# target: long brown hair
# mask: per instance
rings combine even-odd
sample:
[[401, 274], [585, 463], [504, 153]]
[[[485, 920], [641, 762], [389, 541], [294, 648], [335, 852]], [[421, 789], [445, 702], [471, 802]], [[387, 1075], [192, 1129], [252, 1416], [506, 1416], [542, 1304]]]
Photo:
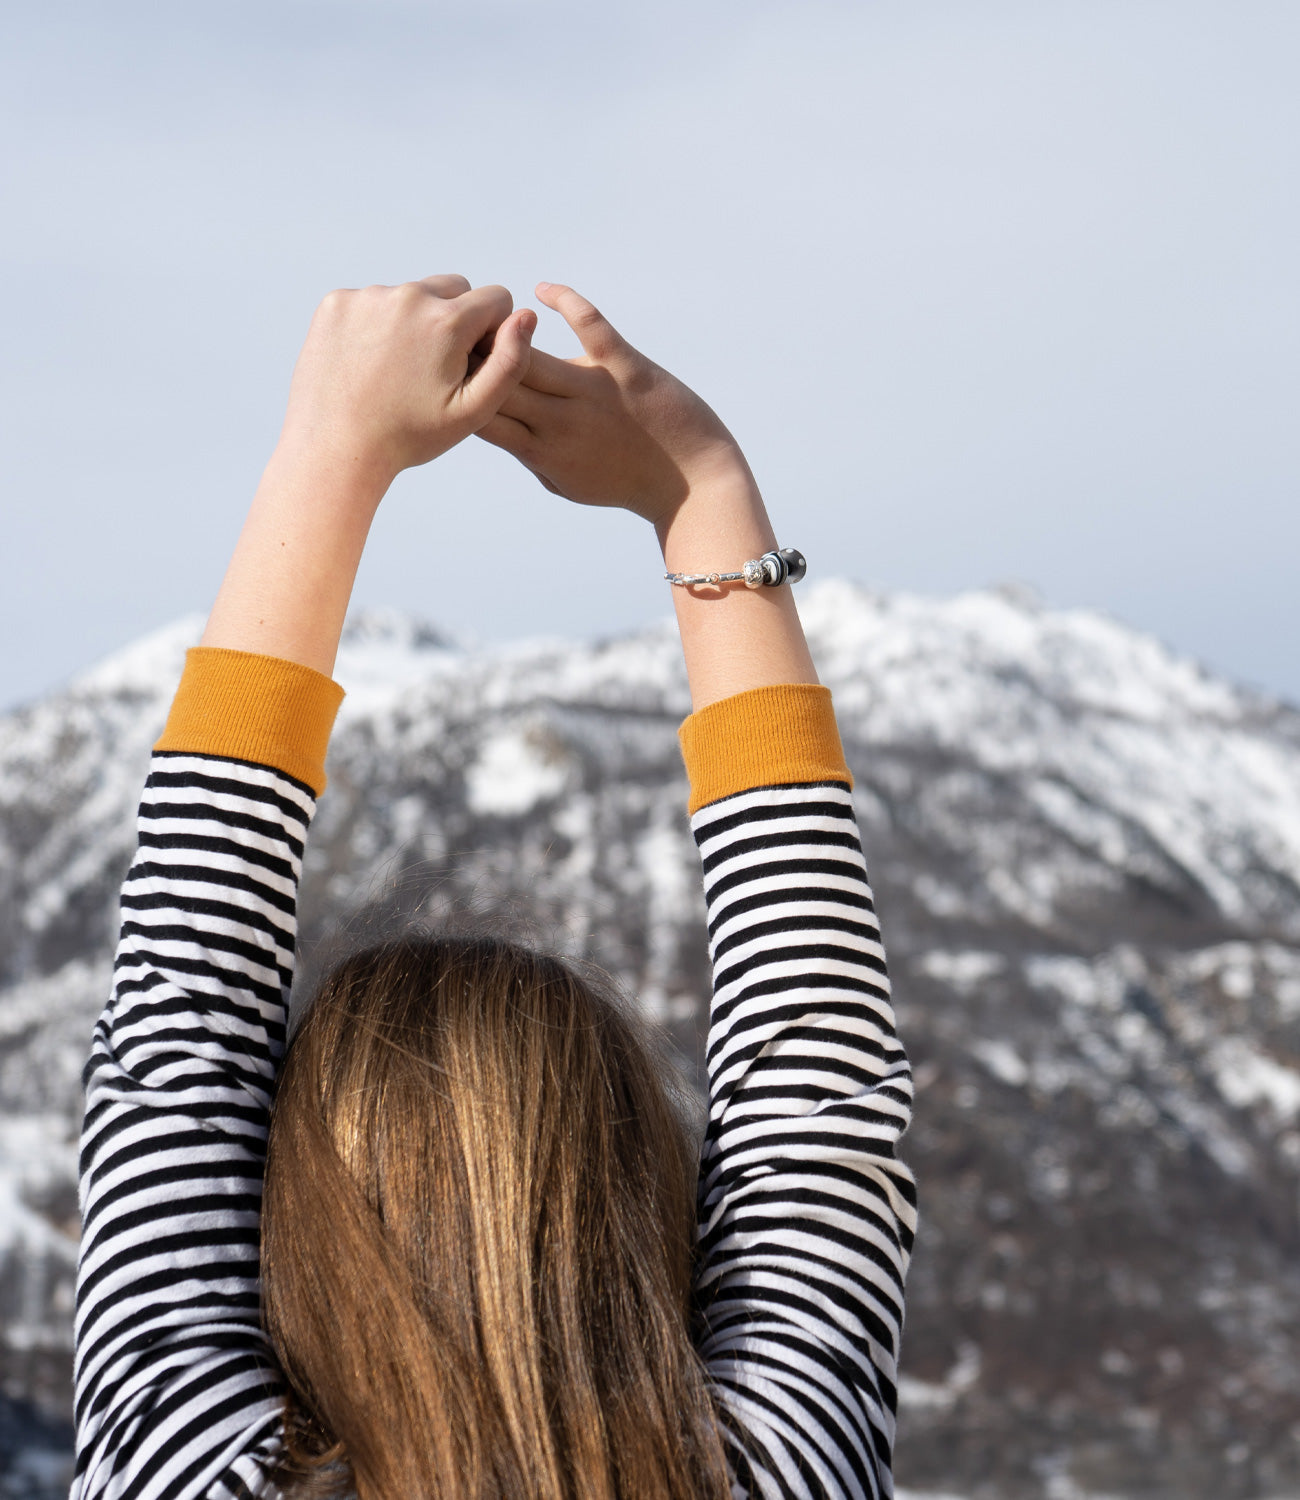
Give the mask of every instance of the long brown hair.
[[729, 1493], [714, 1405], [688, 1330], [696, 1170], [695, 1145], [652, 1050], [615, 997], [562, 961], [500, 940], [408, 936], [347, 958], [325, 980], [289, 1050], [272, 1116], [262, 1230], [265, 1324], [289, 1380], [282, 1487], [298, 1496], [356, 1493], [363, 1500], [710, 1500]]

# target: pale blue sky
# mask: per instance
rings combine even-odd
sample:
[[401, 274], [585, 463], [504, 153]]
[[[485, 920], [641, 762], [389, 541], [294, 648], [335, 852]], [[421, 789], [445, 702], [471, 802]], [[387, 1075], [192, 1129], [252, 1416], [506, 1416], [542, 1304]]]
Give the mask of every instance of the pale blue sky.
[[[811, 573], [939, 594], [1007, 579], [1034, 583], [1050, 604], [1099, 606], [1240, 678], [1300, 700], [1300, 421], [1300, 7], [1291, 0], [870, 0], [716, 4], [315, 2], [44, 4], [8, 11], [0, 41], [0, 399], [4, 535], [0, 707], [31, 697], [133, 636], [208, 604], [276, 430], [292, 362], [316, 300], [331, 287], [451, 270], [508, 284], [523, 301], [538, 278], [569, 280], [595, 297], [630, 337], [704, 393], [746, 445], [784, 541], [807, 552]], [[499, 452], [476, 443], [401, 481], [376, 529], [357, 600], [393, 604], [478, 638], [618, 632], [665, 613], [654, 541], [631, 519], [565, 509]], [[568, 351], [548, 313], [538, 342]]]

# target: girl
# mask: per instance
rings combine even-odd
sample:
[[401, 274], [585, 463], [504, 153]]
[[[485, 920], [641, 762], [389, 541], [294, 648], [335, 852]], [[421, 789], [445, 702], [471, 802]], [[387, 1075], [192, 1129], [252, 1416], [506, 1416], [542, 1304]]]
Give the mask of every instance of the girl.
[[600, 985], [559, 960], [502, 942], [413, 936], [346, 958], [324, 982], [283, 1059], [298, 876], [340, 691], [329, 678], [356, 568], [376, 508], [394, 477], [476, 432], [515, 455], [561, 497], [631, 509], [654, 525], [670, 573], [732, 572], [776, 548], [757, 486], [733, 438], [700, 398], [634, 350], [577, 292], [543, 283], [537, 295], [578, 333], [584, 355], [565, 362], [529, 348], [536, 320], [503, 290], [441, 275], [401, 287], [332, 293], [316, 314], [292, 382], [287, 416], [199, 648], [191, 653], [141, 801], [138, 853], [125, 882], [116, 980], [87, 1064], [76, 1370], [77, 1500], [355, 1494], [363, 1500], [622, 1500], [891, 1495], [896, 1365], [916, 1199], [894, 1147], [908, 1120], [910, 1074], [893, 1028], [884, 961], [829, 694], [818, 685], [779, 556], [751, 588], [736, 580], [673, 588], [695, 711], [681, 729], [714, 965], [707, 1133], [699, 1156], [645, 1038]]

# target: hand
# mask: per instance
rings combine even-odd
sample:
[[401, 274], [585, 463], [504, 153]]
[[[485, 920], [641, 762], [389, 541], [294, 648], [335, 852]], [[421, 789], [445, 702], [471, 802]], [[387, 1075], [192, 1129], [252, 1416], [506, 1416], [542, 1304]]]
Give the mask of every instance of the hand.
[[477, 434], [518, 458], [550, 491], [578, 503], [623, 507], [662, 527], [692, 492], [725, 478], [753, 484], [737, 442], [710, 407], [681, 382], [626, 343], [595, 307], [571, 288], [541, 282], [536, 293], [541, 302], [559, 312], [581, 340], [583, 356], [565, 361], [533, 349], [526, 375]]
[[512, 315], [512, 295], [499, 285], [476, 288], [459, 275], [440, 275], [395, 287], [380, 286], [331, 292], [317, 309], [293, 376], [281, 448], [363, 468], [385, 485], [403, 469], [427, 463], [488, 422], [526, 371], [536, 316], [530, 309]]

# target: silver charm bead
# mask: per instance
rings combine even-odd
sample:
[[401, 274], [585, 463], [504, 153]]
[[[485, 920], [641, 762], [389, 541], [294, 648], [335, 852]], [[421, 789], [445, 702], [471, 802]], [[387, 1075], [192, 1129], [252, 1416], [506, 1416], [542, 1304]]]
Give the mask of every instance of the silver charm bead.
[[760, 558], [747, 560], [742, 567], [742, 578], [746, 588], [755, 589], [763, 586], [770, 581], [766, 566], [767, 558]]

